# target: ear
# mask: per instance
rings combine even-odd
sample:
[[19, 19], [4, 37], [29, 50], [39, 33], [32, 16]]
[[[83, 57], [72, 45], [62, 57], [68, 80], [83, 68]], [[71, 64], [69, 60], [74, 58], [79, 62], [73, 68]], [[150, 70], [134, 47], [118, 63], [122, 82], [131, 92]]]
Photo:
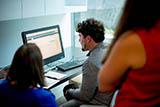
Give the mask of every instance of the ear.
[[92, 39], [93, 38], [89, 35], [87, 35], [86, 38], [89, 43]]

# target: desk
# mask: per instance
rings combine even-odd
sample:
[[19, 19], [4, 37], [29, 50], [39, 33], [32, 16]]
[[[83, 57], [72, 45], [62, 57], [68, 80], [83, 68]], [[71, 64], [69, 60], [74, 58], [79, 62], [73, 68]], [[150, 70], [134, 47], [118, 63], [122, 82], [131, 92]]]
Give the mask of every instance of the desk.
[[[76, 59], [80, 60], [81, 59], [85, 59], [87, 58], [86, 54], [89, 52], [82, 52], [81, 48], [77, 47], [72, 48], [71, 46], [70, 48], [66, 48], [65, 51], [65, 58], [62, 59], [62, 60], [55, 62], [54, 61], [55, 65], [61, 62], [65, 62], [71, 59], [74, 59], [72, 60]], [[67, 75], [61, 79], [60, 80], [60, 81], [48, 88], [49, 90], [59, 85], [60, 85], [65, 82], [80, 74], [81, 74], [82, 70], [82, 67], [78, 67], [73, 69], [63, 72], [65, 71], [61, 71], [57, 69], [55, 69], [52, 71], [49, 72], [56, 72], [61, 73]]]
[[[64, 62], [71, 60], [69, 59], [74, 59], [72, 60], [76, 59], [80, 60], [81, 59], [85, 59], [87, 58], [86, 54], [89, 52], [82, 52], [81, 48], [77, 47], [68, 47], [70, 48], [66, 48], [64, 49], [65, 53], [65, 58], [62, 59], [58, 61], [52, 63], [56, 65], [61, 63]], [[57, 69], [55, 69], [49, 72], [56, 72], [61, 73], [67, 75], [61, 79], [60, 80], [60, 81], [46, 89], [50, 89], [49, 90], [59, 85], [60, 85], [65, 82], [80, 74], [81, 74], [82, 68], [83, 67], [77, 67], [79, 68], [75, 68], [64, 72]]]
[[49, 72], [58, 72], [64, 74], [66, 74], [66, 76], [61, 79], [59, 79], [61, 80], [47, 89], [49, 90], [56, 87], [56, 86], [60, 85], [65, 82], [73, 78], [74, 77], [79, 75], [80, 73], [81, 75], [82, 67], [77, 67], [79, 68], [75, 68], [64, 72], [62, 71], [60, 71], [57, 69]]

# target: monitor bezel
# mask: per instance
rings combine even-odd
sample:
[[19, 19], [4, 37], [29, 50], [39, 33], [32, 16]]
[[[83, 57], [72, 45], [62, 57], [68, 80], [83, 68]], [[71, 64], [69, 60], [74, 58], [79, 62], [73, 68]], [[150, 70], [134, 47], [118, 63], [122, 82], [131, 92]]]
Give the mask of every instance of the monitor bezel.
[[58, 30], [60, 41], [62, 52], [56, 55], [54, 55], [48, 58], [44, 59], [43, 58], [44, 64], [44, 65], [48, 64], [61, 59], [65, 57], [64, 49], [63, 46], [61, 34], [59, 25], [55, 25], [51, 26], [45, 27], [29, 30], [25, 31], [24, 30], [21, 34], [23, 42], [23, 44], [27, 43], [27, 39], [26, 35], [32, 33], [38, 32], [51, 29], [57, 28]]

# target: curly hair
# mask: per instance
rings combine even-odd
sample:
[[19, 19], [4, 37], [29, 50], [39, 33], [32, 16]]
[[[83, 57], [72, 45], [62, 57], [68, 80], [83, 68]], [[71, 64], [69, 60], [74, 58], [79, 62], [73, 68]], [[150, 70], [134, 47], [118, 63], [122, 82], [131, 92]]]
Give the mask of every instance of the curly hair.
[[89, 35], [91, 36], [96, 43], [102, 42], [104, 39], [104, 33], [105, 35], [104, 30], [105, 32], [104, 28], [104, 24], [100, 21], [93, 19], [95, 18], [92, 18], [88, 19], [79, 23], [78, 24], [76, 30], [78, 32], [83, 34], [84, 38]]

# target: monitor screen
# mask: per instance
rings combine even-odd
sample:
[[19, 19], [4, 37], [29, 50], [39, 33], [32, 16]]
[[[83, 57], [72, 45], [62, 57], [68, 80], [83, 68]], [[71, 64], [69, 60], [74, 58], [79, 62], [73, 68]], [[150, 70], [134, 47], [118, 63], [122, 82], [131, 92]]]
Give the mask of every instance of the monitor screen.
[[22, 35], [23, 43], [35, 43], [40, 49], [43, 57], [44, 63], [45, 64], [47, 64], [60, 59], [64, 58], [64, 52], [61, 36], [59, 25], [55, 25], [53, 26], [45, 27], [22, 32]]

